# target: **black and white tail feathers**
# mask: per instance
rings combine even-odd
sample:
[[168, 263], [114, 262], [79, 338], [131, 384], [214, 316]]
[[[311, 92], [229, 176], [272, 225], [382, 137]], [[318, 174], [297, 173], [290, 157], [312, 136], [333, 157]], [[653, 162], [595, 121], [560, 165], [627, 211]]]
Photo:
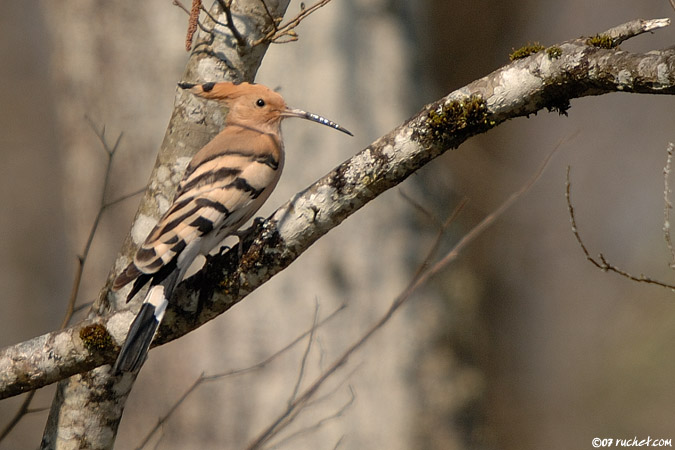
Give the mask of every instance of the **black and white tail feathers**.
[[178, 281], [179, 271], [174, 270], [158, 284], [153, 280], [139, 312], [133, 321], [118, 357], [112, 369], [112, 374], [117, 375], [124, 372], [137, 372], [144, 362], [157, 329], [162, 320], [171, 295]]

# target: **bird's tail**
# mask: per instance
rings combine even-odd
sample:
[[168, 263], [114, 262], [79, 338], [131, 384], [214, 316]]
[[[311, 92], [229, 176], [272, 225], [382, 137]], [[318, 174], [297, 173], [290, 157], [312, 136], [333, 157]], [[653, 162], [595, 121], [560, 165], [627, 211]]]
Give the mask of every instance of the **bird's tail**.
[[139, 312], [131, 325], [124, 343], [111, 372], [115, 375], [125, 372], [137, 372], [145, 361], [151, 343], [158, 327], [161, 322], [176, 281], [176, 275], [168, 277], [159, 284], [151, 286]]

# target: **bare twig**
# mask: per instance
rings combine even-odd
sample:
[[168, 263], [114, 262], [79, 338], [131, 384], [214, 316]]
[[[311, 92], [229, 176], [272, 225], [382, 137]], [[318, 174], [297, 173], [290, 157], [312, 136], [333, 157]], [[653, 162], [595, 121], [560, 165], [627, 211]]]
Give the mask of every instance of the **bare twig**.
[[442, 228], [442, 223], [436, 215], [418, 201], [408, 194], [402, 189], [399, 189], [399, 194], [415, 209], [419, 212], [423, 214], [427, 219], [433, 223], [437, 230]]
[[227, 1], [225, 0], [217, 0], [220, 5], [226, 16], [227, 22], [225, 25], [232, 33], [236, 40], [239, 47], [243, 47], [246, 46], [246, 42], [242, 35], [238, 31], [234, 24], [232, 16], [231, 9], [232, 0]]
[[178, 7], [184, 11], [188, 16], [191, 14], [190, 10], [189, 10], [178, 0], [173, 0], [173, 5]]
[[673, 207], [670, 198], [671, 189], [669, 184], [672, 165], [672, 160], [675, 147], [674, 143], [669, 143], [667, 150], [667, 156], [666, 163], [664, 167], [664, 223], [663, 227], [664, 235], [667, 247], [671, 255], [671, 259], [669, 265], [671, 269], [675, 268], [675, 252], [671, 238], [670, 225], [670, 211]]
[[148, 188], [145, 186], [132, 192], [121, 196], [117, 198], [102, 205], [102, 209], [106, 209], [114, 205], [130, 198], [138, 195], [144, 192]]
[[414, 199], [401, 191], [400, 190], [401, 195], [414, 207], [421, 212], [433, 222], [436, 227], [438, 233], [433, 245], [433, 246], [423, 261], [419, 266], [413, 277], [415, 279], [428, 268], [436, 254], [441, 243], [441, 238], [451, 223], [453, 223], [468, 202], [467, 198], [463, 198], [447, 219], [443, 222], [434, 214]]
[[601, 270], [606, 272], [611, 271], [633, 281], [656, 285], [673, 290], [675, 290], [675, 285], [670, 284], [653, 279], [642, 274], [635, 276], [609, 263], [602, 253], [598, 254], [598, 260], [592, 257], [579, 234], [574, 213], [574, 209], [571, 200], [570, 166], [567, 167], [566, 187], [566, 197], [571, 223], [573, 233], [575, 237], [586, 257], [586, 259]]
[[[387, 323], [399, 308], [409, 300], [414, 292], [427, 283], [429, 279], [445, 268], [451, 262], [456, 258], [463, 249], [487, 228], [518, 199], [527, 192], [540, 177], [560, 143], [548, 156], [537, 172], [526, 184], [513, 194], [498, 208], [486, 217], [463, 237], [448, 253], [431, 267], [413, 278], [406, 288], [392, 303], [388, 311], [367, 331], [325, 370], [273, 423], [264, 430], [247, 446], [247, 450], [257, 449], [270, 440], [286, 422], [290, 418], [312, 398], [327, 379], [348, 361], [351, 355], [361, 348], [369, 339]], [[432, 253], [438, 244], [433, 244], [431, 251]], [[442, 233], [438, 234], [437, 240], [442, 239]]]
[[338, 440], [333, 448], [333, 450], [337, 450], [341, 444], [344, 438], [344, 435], [342, 435]]
[[316, 314], [311, 328], [300, 335], [295, 339], [285, 346], [265, 359], [251, 366], [241, 369], [234, 370], [211, 375], [201, 374], [194, 382], [179, 398], [173, 405], [166, 414], [159, 418], [157, 423], [149, 432], [137, 447], [137, 449], [141, 449], [145, 447], [157, 431], [165, 424], [184, 401], [201, 385], [207, 382], [219, 380], [224, 378], [246, 374], [261, 369], [265, 367], [295, 346], [303, 339], [308, 336], [313, 336], [316, 329], [322, 326], [337, 316], [342, 311], [347, 307], [345, 303], [338, 308], [322, 320], [317, 321]]
[[[178, 0], [173, 0], [173, 4], [181, 9], [189, 16], [191, 16], [191, 10], [189, 10]], [[202, 31], [206, 32], [210, 32], [212, 30], [210, 30], [205, 27], [197, 20], [196, 24]], [[206, 10], [202, 8], [202, 11], [206, 11], [207, 15], [209, 15], [209, 17], [213, 17]]]
[[61, 326], [62, 329], [66, 327], [71, 319], [74, 312], [74, 307], [79, 291], [80, 283], [85, 264], [94, 238], [104, 212], [110, 207], [120, 202], [144, 192], [146, 188], [142, 188], [111, 201], [107, 202], [110, 175], [112, 170], [112, 160], [120, 144], [123, 134], [124, 133], [120, 133], [112, 146], [107, 140], [105, 134], [105, 125], [98, 130], [92, 120], [87, 116], [86, 118], [100, 142], [108, 158], [104, 177], [103, 188], [101, 194], [100, 206], [96, 216], [93, 222], [82, 254], [78, 256], [78, 263], [70, 297], [68, 302], [67, 311]]
[[239, 47], [244, 47], [246, 42], [242, 35], [236, 28], [232, 19], [231, 6], [231, 0], [227, 3], [223, 0], [217, 0], [222, 9], [225, 14], [227, 22], [223, 23], [216, 19], [207, 9], [203, 7], [201, 0], [194, 0], [190, 9], [186, 7], [178, 0], [173, 0], [173, 4], [183, 10], [189, 17], [189, 24], [185, 43], [186, 51], [191, 51], [193, 39], [197, 27], [206, 33], [211, 33], [213, 30], [207, 28], [198, 20], [200, 12], [204, 12], [207, 17], [215, 24], [228, 28], [233, 35]]
[[308, 342], [302, 357], [300, 368], [295, 386], [291, 395], [288, 402], [290, 405], [296, 397], [303, 379], [306, 366], [307, 362], [311, 349], [313, 341], [319, 315], [319, 305], [318, 300], [315, 305], [315, 309], [313, 321], [308, 338]]
[[90, 302], [83, 303], [79, 305], [74, 308], [73, 313], [74, 314], [80, 311], [90, 307], [93, 305], [93, 301], [88, 301]]
[[286, 444], [297, 437], [318, 429], [328, 422], [342, 416], [349, 406], [351, 406], [356, 396], [352, 386], [349, 385], [351, 399], [334, 413], [308, 426], [294, 432], [276, 442], [271, 442], [273, 438], [280, 435], [282, 431], [288, 427], [299, 417], [302, 412], [307, 410], [318, 404], [322, 403], [326, 400], [333, 397], [352, 376], [358, 369], [360, 365], [347, 374], [341, 382], [337, 383], [335, 387], [321, 396], [309, 400], [303, 404], [301, 408], [293, 408], [291, 412], [284, 416], [282, 420], [275, 429], [274, 433], [270, 435], [265, 443], [267, 448], [276, 448], [281, 447], [282, 443]]
[[267, 16], [270, 20], [272, 24], [274, 31], [278, 31], [278, 25], [283, 19], [283, 17], [275, 17], [273, 16], [264, 0], [260, 0], [261, 3], [265, 11]]
[[100, 206], [91, 228], [82, 254], [77, 256], [78, 262], [74, 280], [69, 299], [65, 316], [61, 325], [61, 329], [65, 328], [71, 319], [78, 294], [82, 275], [87, 257], [102, 215], [106, 207], [105, 199], [107, 194], [112, 164], [112, 159], [122, 139], [123, 133], [119, 134], [114, 144], [111, 147], [105, 136], [105, 124], [99, 131], [89, 116], [85, 116], [85, 118], [101, 143], [103, 149], [106, 153], [107, 161], [101, 197]]
[[[102, 126], [99, 130], [87, 115], [85, 118], [101, 143], [108, 159], [107, 162], [100, 207], [89, 234], [82, 254], [77, 256], [77, 265], [70, 294], [60, 328], [63, 329], [67, 326], [76, 310], [80, 310], [75, 305], [81, 283], [83, 272], [90, 249], [102, 215], [106, 208], [137, 194], [143, 192], [145, 188], [122, 197], [106, 204], [105, 200], [108, 188], [112, 164], [112, 159], [121, 142], [122, 132], [111, 147], [105, 136], [105, 126]], [[31, 409], [29, 407], [34, 397], [35, 391], [30, 391], [26, 396], [22, 404], [16, 414], [0, 433], [0, 442], [4, 439], [26, 414], [42, 411], [45, 408]]]
[[[305, 435], [317, 430], [327, 423], [340, 417], [352, 406], [355, 400], [356, 396], [352, 387], [349, 387], [350, 393], [350, 399], [334, 413], [321, 419], [310, 426], [301, 429], [270, 445], [270, 449], [281, 448], [300, 436]], [[337, 446], [342, 439], [342, 436], [335, 447], [336, 449]]]
[[671, 20], [668, 18], [664, 18], [660, 19], [652, 19], [648, 20], [642, 19], [635, 20], [610, 29], [601, 34], [608, 36], [612, 41], [612, 46], [617, 46], [626, 40], [644, 33], [653, 32], [653, 31], [670, 25]]
[[3, 429], [0, 433], [0, 441], [2, 441], [12, 430], [29, 411], [29, 407], [36, 392], [37, 391], [33, 390], [28, 392], [24, 400], [12, 419], [10, 421]]
[[[227, 27], [227, 23], [224, 23], [220, 21], [215, 17], [213, 16], [209, 10], [203, 7], [202, 8], [202, 12], [204, 12], [207, 17], [215, 24], [225, 27]], [[201, 29], [204, 31], [210, 32], [211, 30], [206, 29], [205, 27], [200, 25]]]
[[[303, 20], [317, 10], [328, 4], [331, 0], [320, 0], [308, 7], [302, 8], [298, 14], [287, 22], [278, 26], [275, 24], [272, 30], [262, 38], [250, 44], [254, 46], [258, 45], [264, 42], [275, 43], [285, 43], [299, 40], [295, 29], [300, 23]], [[263, 0], [263, 5], [266, 7]], [[275, 22], [273, 18], [273, 23]]]

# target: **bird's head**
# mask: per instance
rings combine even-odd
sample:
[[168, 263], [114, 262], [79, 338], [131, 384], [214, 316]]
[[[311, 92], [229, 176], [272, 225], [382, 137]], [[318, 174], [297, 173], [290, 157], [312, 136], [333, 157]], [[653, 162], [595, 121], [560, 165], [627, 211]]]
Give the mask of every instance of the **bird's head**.
[[222, 82], [218, 83], [193, 84], [189, 83], [178, 83], [181, 88], [190, 90], [190, 92], [201, 97], [224, 102], [230, 108], [225, 122], [233, 123], [257, 129], [261, 129], [267, 132], [278, 132], [281, 120], [288, 117], [299, 117], [322, 124], [352, 135], [349, 131], [337, 124], [323, 117], [297, 109], [289, 108], [280, 94], [260, 84]]

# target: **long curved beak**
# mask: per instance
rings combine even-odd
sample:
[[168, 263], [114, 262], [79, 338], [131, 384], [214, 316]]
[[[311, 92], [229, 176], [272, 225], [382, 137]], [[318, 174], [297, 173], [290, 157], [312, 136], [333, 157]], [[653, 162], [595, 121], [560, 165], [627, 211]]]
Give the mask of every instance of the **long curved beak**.
[[289, 108], [282, 112], [283, 117], [296, 117], [301, 118], [319, 123], [330, 127], [345, 133], [351, 136], [354, 136], [351, 132], [346, 129], [338, 124], [316, 114], [307, 112], [299, 109]]

